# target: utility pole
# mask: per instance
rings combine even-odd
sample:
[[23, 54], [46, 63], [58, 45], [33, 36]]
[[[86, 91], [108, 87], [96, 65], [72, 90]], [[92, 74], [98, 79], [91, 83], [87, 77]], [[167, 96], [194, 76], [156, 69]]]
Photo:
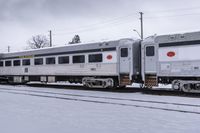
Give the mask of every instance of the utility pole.
[[143, 12], [139, 12], [140, 14], [141, 27], [141, 38], [143, 41], [143, 15], [144, 13]]
[[52, 47], [52, 31], [50, 29], [49, 33], [49, 37], [51, 38], [49, 38], [50, 42], [50, 47]]
[[8, 54], [10, 51], [10, 46], [8, 46]]

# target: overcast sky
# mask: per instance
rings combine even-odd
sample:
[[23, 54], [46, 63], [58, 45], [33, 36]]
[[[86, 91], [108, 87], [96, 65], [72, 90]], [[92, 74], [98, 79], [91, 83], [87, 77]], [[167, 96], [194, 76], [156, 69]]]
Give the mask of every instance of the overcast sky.
[[7, 52], [7, 45], [11, 46], [11, 51], [22, 50], [27, 47], [27, 40], [31, 38], [34, 35], [40, 34], [48, 36], [48, 31], [52, 29], [53, 37], [53, 46], [60, 46], [68, 43], [75, 34], [79, 34], [82, 42], [103, 41], [115, 39], [126, 38], [132, 37], [133, 38], [139, 38], [137, 34], [132, 30], [136, 28], [139, 32], [140, 27], [139, 16], [138, 12], [144, 12], [144, 27], [145, 37], [156, 34], [167, 34], [183, 32], [200, 31], [200, 0], [132, 0], [60, 0], [0, 0], [0, 52]]

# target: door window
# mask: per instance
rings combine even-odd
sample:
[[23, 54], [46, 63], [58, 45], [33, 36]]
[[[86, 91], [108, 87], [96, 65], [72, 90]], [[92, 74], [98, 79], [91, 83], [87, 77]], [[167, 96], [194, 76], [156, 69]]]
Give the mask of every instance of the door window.
[[154, 46], [147, 46], [146, 49], [146, 56], [154, 56], [155, 54], [154, 50], [155, 52], [155, 50]]
[[128, 48], [121, 48], [121, 57], [128, 57]]

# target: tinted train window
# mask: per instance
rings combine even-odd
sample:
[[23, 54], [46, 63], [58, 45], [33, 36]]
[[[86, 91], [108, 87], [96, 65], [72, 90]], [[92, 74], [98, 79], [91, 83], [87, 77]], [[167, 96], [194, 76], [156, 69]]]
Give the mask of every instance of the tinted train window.
[[149, 46], [147, 47], [146, 48], [146, 56], [154, 56], [155, 52], [154, 54], [154, 46]]
[[69, 56], [61, 56], [63, 57], [58, 57], [58, 63], [61, 64], [69, 64]]
[[5, 66], [11, 66], [11, 61], [5, 61]]
[[43, 65], [43, 58], [37, 58], [39, 59], [35, 59], [34, 62], [35, 65]]
[[73, 56], [73, 63], [84, 63], [85, 61], [85, 56], [83, 55], [79, 55], [77, 56]]
[[27, 66], [30, 65], [30, 59], [24, 59], [22, 62], [23, 66]]
[[55, 64], [55, 57], [49, 57], [51, 58], [46, 58], [46, 64]]
[[4, 62], [2, 61], [0, 61], [0, 67], [3, 67], [4, 66]]
[[95, 62], [102, 62], [102, 54], [92, 54], [90, 55], [89, 56], [89, 61], [90, 63]]
[[128, 57], [128, 48], [121, 48], [121, 57]]
[[21, 65], [20, 60], [14, 60], [13, 63], [14, 66], [20, 66]]

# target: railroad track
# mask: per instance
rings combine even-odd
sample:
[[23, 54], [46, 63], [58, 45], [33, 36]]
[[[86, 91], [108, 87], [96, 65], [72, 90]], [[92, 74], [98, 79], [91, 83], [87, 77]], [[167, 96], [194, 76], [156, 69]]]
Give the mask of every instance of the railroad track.
[[61, 93], [57, 92], [40, 90], [24, 89], [20, 89], [0, 88], [0, 92], [3, 93], [8, 93], [22, 95], [26, 95], [40, 97], [51, 98], [63, 100], [77, 101], [95, 103], [102, 104], [106, 104], [122, 106], [135, 107], [141, 108], [158, 110], [169, 111], [187, 113], [196, 114], [200, 115], [200, 105], [196, 104], [188, 104], [172, 102], [155, 101], [149, 100], [134, 99], [130, 98], [131, 99], [126, 98], [112, 97], [99, 96], [87, 95], [78, 94], [66, 93], [67, 92]]
[[[52, 88], [64, 89], [75, 90], [80, 90], [95, 91], [106, 92], [123, 93], [132, 93], [139, 92], [145, 94], [154, 95], [171, 96], [188, 97], [196, 98], [200, 98], [200, 93], [187, 93], [178, 91], [170, 90], [166, 88], [167, 89], [157, 89], [139, 88], [135, 87], [119, 88], [110, 89], [106, 88], [105, 89], [99, 88], [88, 88], [84, 87], [81, 85], [64, 85], [50, 84], [46, 84], [32, 83], [30, 84], [26, 84], [26, 86], [35, 87]], [[11, 85], [6, 83], [2, 85]], [[15, 85], [22, 85], [20, 84], [12, 84]]]
[[99, 88], [86, 88], [80, 85], [72, 86], [74, 85], [60, 85], [44, 84], [27, 84], [28, 86], [35, 87], [53, 88], [64, 89], [84, 90], [91, 91], [96, 91], [107, 92], [124, 93], [132, 93], [139, 92], [145, 94], [155, 95], [172, 96], [188, 97], [192, 97], [192, 98], [196, 97], [200, 98], [200, 94], [196, 93], [188, 93], [177, 91], [166, 89], [156, 89], [140, 88], [135, 87], [119, 88], [110, 89], [106, 88], [105, 89]]

